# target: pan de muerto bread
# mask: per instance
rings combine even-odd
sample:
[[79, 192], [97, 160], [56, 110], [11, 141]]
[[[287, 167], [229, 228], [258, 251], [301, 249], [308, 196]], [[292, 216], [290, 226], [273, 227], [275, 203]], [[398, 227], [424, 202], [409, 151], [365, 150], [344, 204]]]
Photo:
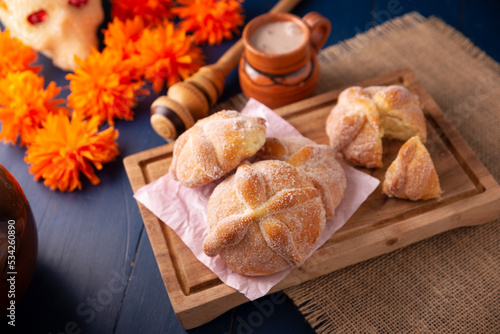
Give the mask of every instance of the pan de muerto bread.
[[405, 199], [416, 200], [435, 198], [440, 199], [441, 190], [438, 176], [429, 153], [418, 136], [414, 136], [405, 143], [401, 148], [396, 158], [388, 168], [383, 185], [383, 192], [390, 197], [396, 197]]
[[336, 105], [329, 114], [326, 125], [326, 131], [330, 141], [330, 145], [342, 156], [347, 160], [364, 167], [373, 168], [382, 167], [382, 137], [392, 138], [405, 141], [415, 135], [420, 137], [424, 143], [426, 139], [426, 125], [421, 103], [418, 97], [402, 86], [393, 85], [391, 86], [372, 86], [367, 88], [351, 87], [345, 90], [340, 94]]
[[221, 111], [208, 117], [201, 119], [191, 128], [186, 131], [176, 140], [173, 152], [173, 158], [169, 170], [170, 175], [175, 179], [180, 181], [184, 186], [190, 187], [201, 186], [221, 177], [237, 167], [242, 161], [254, 155], [264, 143], [266, 130], [265, 120], [261, 118], [242, 115], [235, 111]]
[[202, 245], [207, 256], [215, 256], [219, 254], [228, 267], [241, 274], [254, 276], [270, 274], [301, 265], [312, 251], [325, 225], [325, 211], [320, 194], [306, 173], [286, 162], [277, 160], [264, 160], [253, 164], [245, 163], [239, 166], [235, 174], [227, 178], [216, 187], [209, 199], [207, 215], [207, 236]]
[[273, 159], [285, 161], [304, 171], [311, 180], [316, 188], [320, 191], [326, 214], [326, 219], [333, 217], [336, 208], [343, 197], [346, 187], [346, 180], [344, 170], [337, 160], [334, 149], [326, 145], [320, 145], [305, 137], [299, 136], [291, 136], [278, 139], [276, 138], [267, 138], [264, 145], [256, 156], [256, 160], [266, 160]]

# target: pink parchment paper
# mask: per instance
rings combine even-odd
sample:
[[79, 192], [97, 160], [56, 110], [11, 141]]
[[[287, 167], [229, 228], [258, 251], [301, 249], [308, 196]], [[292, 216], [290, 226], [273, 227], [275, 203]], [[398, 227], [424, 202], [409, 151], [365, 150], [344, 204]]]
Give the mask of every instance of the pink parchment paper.
[[[197, 188], [189, 188], [182, 186], [179, 182], [174, 180], [168, 174], [142, 187], [134, 194], [134, 198], [144, 205], [166, 224], [174, 230], [199, 260], [212, 270], [224, 283], [236, 289], [245, 295], [248, 299], [253, 300], [265, 295], [270, 289], [284, 278], [292, 269], [271, 275], [255, 277], [241, 275], [229, 269], [224, 263], [219, 256], [213, 257], [206, 256], [201, 246], [206, 235], [206, 218], [208, 198], [217, 184], [216, 182]], [[315, 250], [327, 241], [337, 230], [341, 228], [378, 185], [379, 180], [342, 163], [346, 174], [347, 185], [344, 197], [337, 209], [333, 218], [326, 222], [326, 226], [316, 245]], [[261, 117], [267, 120], [267, 137], [281, 137], [295, 135], [301, 135], [295, 128], [271, 110], [254, 99], [250, 99], [241, 113]]]

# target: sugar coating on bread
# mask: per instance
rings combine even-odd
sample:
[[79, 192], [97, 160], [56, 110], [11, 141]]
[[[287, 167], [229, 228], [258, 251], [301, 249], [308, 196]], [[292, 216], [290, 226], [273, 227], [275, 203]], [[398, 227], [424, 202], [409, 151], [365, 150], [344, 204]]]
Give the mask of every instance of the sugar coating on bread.
[[383, 185], [383, 192], [390, 197], [394, 197], [413, 200], [423, 200], [433, 198], [440, 199], [441, 189], [438, 176], [430, 155], [418, 136], [414, 136], [403, 145], [398, 153], [397, 157], [388, 168]]
[[176, 141], [173, 152], [173, 158], [169, 170], [170, 175], [181, 182], [185, 186], [192, 187], [204, 185], [223, 176], [238, 166], [242, 161], [255, 154], [265, 142], [266, 125], [264, 119], [257, 117], [246, 116], [234, 111], [221, 111], [199, 121], [191, 128], [182, 134]]
[[332, 110], [327, 118], [326, 127], [326, 131], [330, 141], [330, 145], [342, 156], [347, 160], [369, 168], [382, 167], [382, 132], [380, 131], [378, 110], [370, 95], [361, 87], [350, 87], [342, 92], [339, 96], [337, 105]]
[[306, 174], [297, 168], [283, 161], [273, 160], [265, 160], [252, 164], [244, 163], [238, 167], [237, 172], [219, 184], [209, 198], [207, 216], [207, 235], [203, 245], [205, 253], [211, 257], [219, 254], [228, 267], [241, 274], [254, 276], [270, 274], [301, 265], [312, 250], [325, 225], [325, 213], [320, 194]]
[[326, 131], [330, 140], [330, 144], [342, 157], [358, 165], [370, 168], [377, 168], [382, 167], [382, 137], [406, 140], [413, 136], [418, 135], [425, 143], [426, 137], [426, 126], [421, 103], [418, 97], [402, 86], [393, 85], [391, 86], [374, 86], [363, 88], [357, 86], [348, 88], [339, 94], [338, 102], [328, 116], [326, 124]]
[[256, 156], [257, 160], [275, 159], [285, 161], [305, 172], [315, 186], [320, 192], [325, 209], [327, 219], [333, 217], [336, 208], [343, 197], [346, 187], [346, 180], [344, 170], [337, 160], [335, 150], [327, 145], [320, 145], [305, 137], [301, 136], [292, 136], [281, 138], [267, 138], [265, 143]]

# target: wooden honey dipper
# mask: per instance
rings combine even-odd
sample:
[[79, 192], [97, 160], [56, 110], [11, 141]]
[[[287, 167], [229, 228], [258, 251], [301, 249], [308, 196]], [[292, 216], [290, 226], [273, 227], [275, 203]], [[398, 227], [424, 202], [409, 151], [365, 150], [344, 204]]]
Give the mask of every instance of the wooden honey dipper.
[[[183, 132], [194, 125], [197, 120], [206, 116], [212, 106], [214, 106], [221, 95], [223, 91], [226, 77], [238, 64], [241, 56], [244, 50], [243, 40], [239, 39], [231, 48], [226, 51], [216, 63], [201, 67], [197, 72], [187, 79], [171, 86], [168, 90], [166, 96], [159, 97], [151, 104], [151, 124], [156, 133], [168, 141], [173, 141]], [[301, 0], [280, 0], [269, 12], [288, 12], [294, 8]]]

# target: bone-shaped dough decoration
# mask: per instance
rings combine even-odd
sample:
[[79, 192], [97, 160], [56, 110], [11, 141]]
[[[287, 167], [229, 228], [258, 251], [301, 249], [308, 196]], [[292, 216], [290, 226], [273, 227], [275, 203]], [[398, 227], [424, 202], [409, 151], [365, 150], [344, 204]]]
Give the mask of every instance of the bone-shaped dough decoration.
[[235, 174], [218, 185], [209, 199], [207, 216], [208, 234], [204, 242], [204, 252], [211, 257], [219, 254], [229, 268], [244, 275], [261, 275], [270, 274], [301, 265], [312, 250], [325, 225], [325, 213], [320, 194], [306, 174], [286, 162], [274, 160], [268, 160], [250, 164], [241, 164]]

